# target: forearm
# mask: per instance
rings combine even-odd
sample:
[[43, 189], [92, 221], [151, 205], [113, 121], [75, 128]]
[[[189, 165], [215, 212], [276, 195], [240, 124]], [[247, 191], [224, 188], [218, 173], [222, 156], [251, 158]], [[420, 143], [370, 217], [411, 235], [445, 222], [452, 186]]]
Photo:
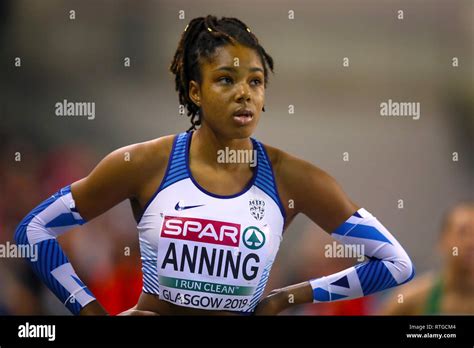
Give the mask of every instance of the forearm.
[[406, 283], [414, 277], [414, 267], [409, 257], [398, 242], [378, 220], [364, 209], [360, 209], [355, 214], [333, 232], [332, 236], [342, 243], [357, 246], [356, 250], [362, 249], [369, 260], [355, 266], [334, 274], [311, 280], [310, 283], [313, 290], [313, 302], [323, 302], [352, 299], [364, 296]]
[[310, 283], [308, 281], [301, 283], [292, 285], [282, 288], [274, 290], [259, 303], [255, 310], [254, 315], [275, 315], [292, 306], [307, 303], [311, 303], [313, 299], [313, 292]]
[[293, 305], [298, 305], [313, 302], [313, 291], [309, 282], [310, 281], [306, 281], [301, 283], [291, 285], [277, 290], [280, 298], [280, 301], [284, 303], [286, 307]]
[[86, 305], [80, 310], [79, 315], [82, 316], [103, 315], [109, 315], [106, 311], [100, 304], [97, 300], [94, 300]]
[[360, 209], [342, 225], [334, 231], [333, 237], [343, 244], [357, 244], [361, 246], [369, 260], [334, 274], [274, 290], [265, 298], [256, 310], [256, 315], [264, 315], [275, 314], [295, 305], [317, 302], [324, 302], [353, 299], [361, 297], [405, 283], [412, 279], [414, 275], [414, 268], [407, 254], [391, 234], [369, 213], [363, 209]]
[[[69, 186], [62, 189], [33, 209], [22, 221], [16, 229], [15, 238], [17, 244], [31, 249], [29, 261], [36, 274], [72, 313], [77, 315], [87, 305], [96, 300], [93, 295], [79, 278], [57, 241], [56, 237], [76, 225], [81, 225], [85, 222], [75, 208], [75, 204]], [[96, 308], [95, 304], [89, 308]]]

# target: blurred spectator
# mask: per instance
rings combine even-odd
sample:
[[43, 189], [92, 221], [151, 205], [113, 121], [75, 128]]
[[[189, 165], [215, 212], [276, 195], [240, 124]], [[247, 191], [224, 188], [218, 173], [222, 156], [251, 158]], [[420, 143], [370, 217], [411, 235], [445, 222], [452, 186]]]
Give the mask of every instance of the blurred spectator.
[[442, 269], [438, 272], [430, 272], [416, 278], [411, 282], [394, 291], [394, 296], [385, 303], [382, 314], [391, 315], [453, 314], [474, 314], [474, 203], [463, 203], [456, 206], [446, 214], [443, 220], [441, 233], [438, 245], [438, 250], [442, 257]]

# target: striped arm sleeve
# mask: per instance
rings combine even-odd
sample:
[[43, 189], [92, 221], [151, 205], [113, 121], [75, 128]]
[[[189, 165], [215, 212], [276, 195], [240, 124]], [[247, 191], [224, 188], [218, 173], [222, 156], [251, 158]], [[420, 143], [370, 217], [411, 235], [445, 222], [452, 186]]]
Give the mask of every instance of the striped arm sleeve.
[[76, 209], [69, 185], [59, 191], [32, 210], [18, 225], [14, 235], [17, 245], [37, 249], [29, 255], [37, 255], [28, 259], [35, 273], [73, 314], [77, 315], [83, 307], [95, 299], [93, 295], [77, 275], [57, 241], [56, 237], [74, 226], [86, 223]]
[[415, 269], [408, 255], [399, 243], [381, 223], [365, 209], [361, 208], [333, 232], [332, 236], [338, 241], [347, 245], [356, 246], [363, 251], [368, 260], [355, 266], [334, 274], [310, 280], [313, 291], [313, 302], [323, 302], [352, 299], [369, 295], [373, 293], [406, 283], [414, 277]]

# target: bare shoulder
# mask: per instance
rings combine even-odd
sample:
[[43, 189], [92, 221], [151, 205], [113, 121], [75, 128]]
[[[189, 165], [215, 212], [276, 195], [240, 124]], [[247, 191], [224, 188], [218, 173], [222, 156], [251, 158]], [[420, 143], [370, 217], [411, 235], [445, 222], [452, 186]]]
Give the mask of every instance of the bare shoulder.
[[425, 307], [426, 303], [436, 281], [436, 276], [433, 272], [428, 272], [417, 277], [408, 283], [394, 289], [391, 295], [382, 307], [380, 314], [387, 315], [420, 315], [424, 314]]
[[307, 170], [310, 170], [312, 174], [317, 176], [321, 179], [325, 179], [330, 178], [330, 175], [320, 168], [305, 160], [297, 157], [275, 147], [265, 144], [264, 145], [275, 172], [282, 180], [287, 181], [291, 184], [294, 180], [304, 176]]
[[135, 197], [140, 201], [146, 201], [147, 199], [154, 191], [164, 175], [172, 149], [174, 139], [176, 135], [168, 135], [148, 141], [132, 145], [130, 149], [131, 153], [135, 161], [135, 169], [137, 181], [141, 184], [137, 187]]
[[135, 159], [137, 167], [141, 170], [153, 169], [157, 166], [165, 166], [171, 152], [173, 141], [176, 135], [168, 135], [147, 141], [130, 145], [121, 149], [120, 149], [124, 156], [126, 152], [129, 152], [131, 161]]
[[173, 140], [176, 135], [169, 135], [143, 142], [133, 144], [117, 149], [108, 156], [115, 158], [115, 162], [120, 163], [120, 171], [121, 175], [129, 175], [131, 180], [138, 184], [146, 182], [155, 172], [166, 166], [172, 147]]
[[165, 168], [171, 149], [174, 135], [170, 135], [151, 140], [122, 147], [110, 153], [101, 160], [88, 176], [72, 184], [71, 189], [76, 202], [76, 206], [87, 221], [94, 218], [124, 200], [135, 198], [142, 195], [144, 191]]
[[359, 207], [350, 200], [336, 180], [324, 170], [311, 163], [272, 146], [265, 145], [268, 154], [274, 170], [278, 187], [282, 200], [287, 200], [292, 203], [290, 209], [287, 208], [287, 216], [294, 216], [301, 212], [326, 231], [330, 233], [354, 213]]

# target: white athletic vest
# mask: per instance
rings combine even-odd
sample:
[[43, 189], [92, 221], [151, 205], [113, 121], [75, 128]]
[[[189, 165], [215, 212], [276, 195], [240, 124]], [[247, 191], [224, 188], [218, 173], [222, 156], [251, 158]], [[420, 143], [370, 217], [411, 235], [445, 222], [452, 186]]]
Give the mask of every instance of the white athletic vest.
[[282, 238], [285, 213], [278, 194], [270, 161], [262, 144], [251, 137], [256, 158], [253, 177], [244, 190], [231, 196], [221, 196], [208, 192], [195, 181], [189, 170], [189, 150], [193, 132], [184, 132], [175, 137], [166, 173], [158, 189], [145, 207], [143, 215], [138, 224], [143, 276], [143, 292], [159, 295], [160, 299], [182, 306], [211, 310], [224, 310], [251, 313], [261, 298]]

